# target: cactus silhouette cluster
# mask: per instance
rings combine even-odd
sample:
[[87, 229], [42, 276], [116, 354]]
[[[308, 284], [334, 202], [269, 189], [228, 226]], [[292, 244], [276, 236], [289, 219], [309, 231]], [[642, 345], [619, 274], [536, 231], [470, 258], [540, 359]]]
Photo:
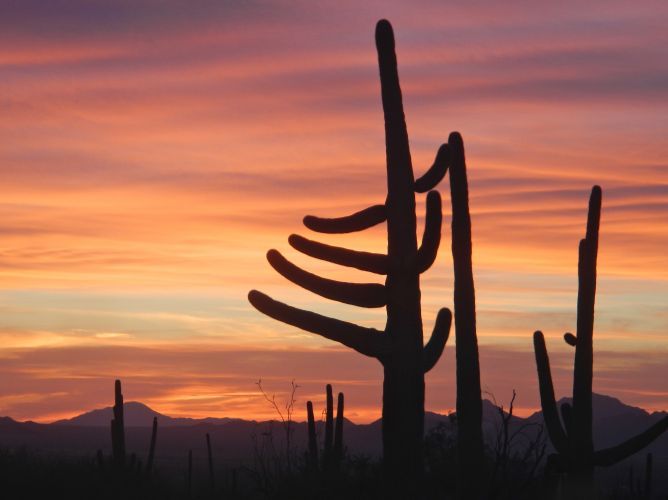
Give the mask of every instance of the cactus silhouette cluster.
[[[338, 470], [344, 455], [343, 440], [344, 402], [344, 394], [340, 392], [337, 398], [337, 405], [336, 416], [334, 419], [333, 391], [331, 384], [327, 384], [326, 391], [325, 432], [324, 446], [322, 460], [322, 467], [324, 471]], [[307, 457], [307, 461], [310, 469], [314, 471], [319, 469], [319, 451], [313, 405], [312, 401], [307, 401], [308, 442]]]
[[386, 255], [363, 252], [330, 246], [295, 235], [289, 237], [289, 243], [297, 250], [315, 258], [385, 276], [385, 284], [354, 284], [322, 278], [301, 269], [288, 261], [277, 250], [270, 250], [266, 256], [273, 268], [290, 281], [326, 298], [362, 307], [386, 307], [387, 321], [384, 331], [363, 327], [286, 305], [254, 290], [249, 293], [249, 300], [259, 311], [278, 320], [339, 342], [365, 355], [378, 359], [384, 367], [383, 406], [383, 427], [384, 461], [389, 477], [398, 481], [407, 476], [421, 475], [423, 466], [424, 388], [424, 374], [434, 366], [442, 353], [449, 334], [451, 319], [450, 311], [444, 308], [439, 311], [431, 338], [425, 346], [423, 340], [419, 278], [435, 261], [440, 242], [442, 217], [440, 194], [432, 190], [427, 197], [426, 221], [421, 246], [417, 245], [416, 230], [415, 193], [431, 190], [445, 174], [448, 151], [447, 146], [440, 148], [434, 165], [423, 178], [414, 180], [398, 75], [392, 28], [386, 20], [377, 24], [376, 35], [385, 125], [388, 194], [385, 204], [373, 206], [349, 216], [332, 219], [308, 216], [303, 219], [306, 227], [319, 233], [349, 233], [363, 230], [384, 222], [387, 226], [388, 250]]
[[568, 475], [569, 494], [584, 498], [591, 494], [594, 467], [613, 465], [643, 449], [668, 428], [668, 417], [663, 418], [644, 432], [614, 447], [595, 451], [593, 443], [592, 414], [593, 348], [594, 306], [595, 302], [598, 241], [602, 194], [600, 186], [593, 186], [589, 202], [586, 236], [579, 243], [578, 276], [577, 323], [576, 335], [567, 332], [563, 337], [567, 344], [575, 347], [572, 406], [565, 402], [560, 406], [561, 421], [555, 398], [549, 360], [543, 333], [539, 331], [534, 332], [534, 344], [542, 409], [550, 439], [557, 453], [550, 458], [551, 465]]

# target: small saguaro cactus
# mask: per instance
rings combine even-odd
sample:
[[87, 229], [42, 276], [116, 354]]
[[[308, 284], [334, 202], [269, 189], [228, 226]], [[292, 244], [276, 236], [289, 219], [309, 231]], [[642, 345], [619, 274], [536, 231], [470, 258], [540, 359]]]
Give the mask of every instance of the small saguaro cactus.
[[325, 468], [328, 468], [332, 458], [333, 436], [334, 429], [333, 416], [333, 392], [331, 384], [326, 384], [326, 408], [325, 429], [324, 456]]
[[[343, 432], [344, 410], [344, 397], [343, 393], [339, 393], [337, 399], [336, 419], [334, 419], [333, 398], [333, 393], [331, 384], [326, 385], [325, 435], [322, 458], [323, 464], [323, 469], [327, 471], [339, 468], [343, 455]], [[309, 467], [313, 470], [317, 470], [319, 465], [318, 460], [318, 447], [313, 405], [311, 401], [307, 401], [308, 441], [308, 451], [307, 458]]]
[[120, 468], [125, 465], [125, 453], [126, 455], [125, 444], [124, 411], [124, 405], [120, 379], [115, 381], [115, 403], [113, 409], [113, 418], [111, 422], [112, 452], [114, 466]]
[[343, 457], [343, 434], [344, 412], [344, 394], [339, 391], [337, 399], [337, 409], [335, 425], [334, 447], [333, 454], [333, 460], [338, 468]]
[[550, 461], [559, 471], [567, 474], [566, 494], [573, 498], [589, 498], [593, 493], [593, 471], [595, 466], [611, 466], [644, 448], [668, 428], [668, 416], [662, 419], [642, 433], [614, 447], [595, 451], [593, 443], [592, 416], [593, 344], [594, 309], [596, 286], [596, 271], [601, 202], [601, 187], [594, 186], [590, 195], [586, 235], [579, 243], [577, 318], [576, 336], [568, 332], [563, 336], [567, 344], [575, 347], [575, 355], [573, 385], [573, 404], [563, 403], [560, 408], [563, 425], [560, 420], [555, 397], [548, 355], [543, 334], [539, 331], [534, 332], [534, 343], [542, 410], [550, 439], [556, 451]]
[[313, 405], [311, 401], [307, 401], [308, 438], [308, 461], [309, 467], [313, 470], [317, 470], [318, 466], [318, 447]]
[[438, 313], [431, 339], [424, 346], [420, 297], [420, 275], [430, 268], [436, 258], [441, 236], [441, 198], [436, 190], [427, 195], [425, 228], [421, 246], [417, 245], [415, 191], [424, 192], [433, 188], [445, 174], [449, 154], [447, 144], [440, 148], [432, 168], [419, 180], [414, 179], [398, 74], [393, 30], [389, 22], [382, 20], [375, 26], [385, 127], [388, 196], [384, 204], [372, 206], [349, 216], [331, 219], [309, 216], [304, 217], [304, 225], [311, 230], [322, 233], [353, 233], [387, 222], [387, 255], [357, 251], [331, 246], [294, 235], [287, 240], [293, 248], [314, 258], [385, 276], [385, 284], [356, 284], [331, 280], [314, 275], [290, 263], [277, 250], [269, 250], [267, 258], [272, 267], [287, 279], [323, 297], [348, 304], [370, 308], [386, 307], [387, 319], [384, 331], [364, 327], [286, 305], [254, 290], [249, 293], [249, 302], [261, 312], [275, 319], [339, 342], [363, 354], [378, 359], [384, 368], [382, 430], [385, 471], [389, 482], [411, 489], [420, 485], [409, 479], [419, 477], [423, 473], [424, 374], [436, 364], [444, 348], [450, 331], [451, 312], [444, 308]]
[[148, 457], [147, 460], [146, 472], [147, 476], [150, 476], [152, 472], [157, 436], [157, 432], [158, 424], [157, 417], [154, 416], [152, 425], [152, 429], [151, 438]]

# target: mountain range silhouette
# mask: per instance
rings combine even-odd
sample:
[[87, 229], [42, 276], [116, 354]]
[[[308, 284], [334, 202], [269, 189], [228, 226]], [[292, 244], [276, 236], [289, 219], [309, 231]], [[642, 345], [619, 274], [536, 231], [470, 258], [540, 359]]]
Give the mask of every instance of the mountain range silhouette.
[[[245, 460], [252, 455], [253, 438], [271, 431], [280, 442], [284, 431], [279, 421], [259, 421], [234, 418], [195, 418], [173, 417], [162, 414], [139, 402], [125, 402], [124, 408], [129, 450], [144, 454], [147, 448], [153, 417], [157, 417], [159, 423], [158, 456], [181, 456], [186, 449], [205, 449], [204, 435], [209, 432], [215, 445], [219, 445], [219, 452], [225, 460]], [[112, 407], [89, 411], [74, 417], [47, 424], [31, 422], [19, 422], [9, 417], [0, 417], [0, 441], [4, 447], [24, 447], [32, 450], [73, 454], [93, 454], [97, 449], [108, 450], [110, 446], [109, 427], [112, 416]], [[667, 413], [663, 411], [650, 413], [643, 409], [625, 404], [618, 399], [609, 396], [594, 394], [593, 403], [595, 430], [594, 440], [597, 446], [610, 446], [634, 434], [664, 417]], [[376, 456], [381, 454], [381, 421], [377, 420], [368, 424], [357, 424], [349, 420], [344, 421], [345, 440], [349, 453]], [[500, 423], [499, 409], [490, 400], [483, 400], [483, 421], [486, 435], [493, 438]], [[542, 422], [542, 413], [539, 411], [525, 418], [515, 416], [511, 418], [511, 428], [517, 429], [526, 424], [540, 424], [529, 428], [528, 432], [536, 432]], [[668, 435], [662, 435], [646, 451], [652, 451], [658, 461], [668, 461]], [[427, 433], [439, 425], [452, 426], [449, 416], [427, 411], [425, 417], [425, 429]], [[294, 441], [298, 447], [306, 447], [306, 424], [299, 412], [294, 425]], [[571, 401], [563, 397], [559, 403]], [[325, 422], [318, 422], [319, 429]]]

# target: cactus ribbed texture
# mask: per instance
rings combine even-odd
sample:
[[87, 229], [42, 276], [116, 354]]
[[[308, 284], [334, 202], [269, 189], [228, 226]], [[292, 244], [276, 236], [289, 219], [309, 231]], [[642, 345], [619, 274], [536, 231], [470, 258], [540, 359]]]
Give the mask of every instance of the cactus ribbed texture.
[[388, 482], [409, 490], [421, 486], [413, 480], [420, 477], [423, 471], [424, 374], [435, 365], [443, 350], [449, 334], [452, 313], [447, 309], [440, 309], [430, 341], [424, 346], [420, 300], [419, 275], [431, 266], [436, 256], [440, 240], [442, 214], [440, 194], [435, 191], [428, 193], [425, 228], [421, 245], [418, 249], [416, 234], [415, 192], [418, 187], [424, 191], [431, 189], [443, 176], [447, 168], [448, 146], [441, 147], [432, 168], [418, 182], [414, 179], [398, 75], [393, 31], [389, 22], [381, 19], [376, 26], [376, 36], [385, 127], [388, 192], [386, 202], [339, 219], [327, 219], [310, 216], [303, 218], [306, 227], [321, 233], [344, 233], [360, 231], [386, 221], [388, 246], [387, 255], [355, 251], [314, 242], [299, 236], [290, 236], [289, 243], [297, 250], [319, 259], [386, 276], [385, 284], [352, 284], [318, 277], [293, 265], [273, 249], [267, 253], [268, 262], [281, 274], [298, 285], [329, 299], [363, 307], [386, 307], [387, 319], [384, 331], [359, 326], [286, 305], [254, 290], [249, 293], [249, 300], [258, 310], [275, 319], [339, 342], [361, 353], [379, 360], [384, 368], [382, 433], [384, 450], [384, 467]]
[[115, 403], [113, 407], [113, 418], [111, 422], [112, 450], [113, 460], [114, 465], [119, 468], [123, 467], [125, 463], [125, 439], [124, 416], [124, 405], [121, 384], [121, 380], [115, 380]]
[[576, 336], [568, 333], [563, 337], [568, 344], [575, 347], [573, 390], [573, 405], [563, 404], [561, 408], [563, 427], [559, 418], [552, 380], [548, 355], [543, 334], [539, 331], [534, 332], [534, 344], [542, 409], [549, 436], [557, 454], [551, 460], [559, 469], [568, 474], [568, 494], [575, 498], [587, 498], [593, 494], [593, 470], [595, 466], [610, 466], [639, 451], [650, 443], [668, 428], [668, 417], [663, 418], [644, 432], [615, 447], [594, 451], [592, 425], [593, 334], [598, 240], [602, 192], [600, 186], [594, 186], [590, 195], [586, 235], [579, 243], [577, 322]]

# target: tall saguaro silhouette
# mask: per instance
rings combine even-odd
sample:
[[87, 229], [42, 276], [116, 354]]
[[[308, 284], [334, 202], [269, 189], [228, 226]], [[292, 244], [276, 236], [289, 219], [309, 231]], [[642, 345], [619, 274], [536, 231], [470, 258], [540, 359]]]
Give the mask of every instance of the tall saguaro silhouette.
[[570, 498], [593, 498], [593, 472], [595, 466], [611, 466], [644, 448], [668, 428], [668, 417], [663, 418], [644, 432], [615, 447], [596, 451], [593, 444], [592, 417], [593, 345], [594, 307], [595, 303], [597, 256], [602, 192], [600, 186], [594, 186], [590, 195], [586, 235], [579, 243], [578, 276], [578, 286], [576, 334], [566, 333], [563, 337], [567, 344], [575, 347], [573, 390], [573, 404], [563, 403], [560, 409], [563, 426], [557, 408], [548, 355], [543, 334], [539, 331], [534, 332], [534, 344], [542, 409], [549, 436], [557, 453], [551, 457], [551, 463], [568, 476], [566, 494]]
[[297, 250], [315, 258], [386, 276], [385, 284], [353, 284], [321, 278], [295, 266], [274, 249], [266, 255], [271, 266], [289, 280], [323, 297], [362, 307], [386, 307], [387, 319], [384, 331], [363, 327], [286, 305], [254, 290], [249, 293], [249, 300], [259, 311], [278, 320], [339, 342], [365, 355], [378, 359], [384, 367], [382, 432], [384, 449], [384, 464], [389, 482], [411, 488], [417, 484], [410, 480], [420, 476], [423, 468], [424, 374], [436, 364], [444, 348], [450, 331], [451, 312], [444, 308], [439, 311], [430, 341], [424, 346], [420, 299], [419, 275], [429, 269], [435, 260], [440, 242], [442, 217], [440, 194], [434, 190], [428, 193], [425, 227], [420, 248], [417, 243], [415, 190], [419, 187], [423, 192], [435, 187], [447, 167], [447, 146], [441, 147], [431, 170], [422, 179], [414, 179], [398, 75], [392, 26], [383, 19], [375, 26], [385, 126], [388, 195], [384, 204], [373, 206], [349, 216], [332, 219], [309, 216], [304, 218], [305, 227], [323, 233], [352, 233], [386, 222], [388, 247], [387, 255], [356, 251], [323, 244], [295, 235], [290, 236], [289, 243]]
[[114, 465], [118, 468], [122, 468], [125, 464], [126, 453], [125, 444], [124, 409], [124, 403], [121, 384], [121, 380], [115, 380], [115, 403], [113, 407], [113, 418], [111, 422], [112, 450]]

